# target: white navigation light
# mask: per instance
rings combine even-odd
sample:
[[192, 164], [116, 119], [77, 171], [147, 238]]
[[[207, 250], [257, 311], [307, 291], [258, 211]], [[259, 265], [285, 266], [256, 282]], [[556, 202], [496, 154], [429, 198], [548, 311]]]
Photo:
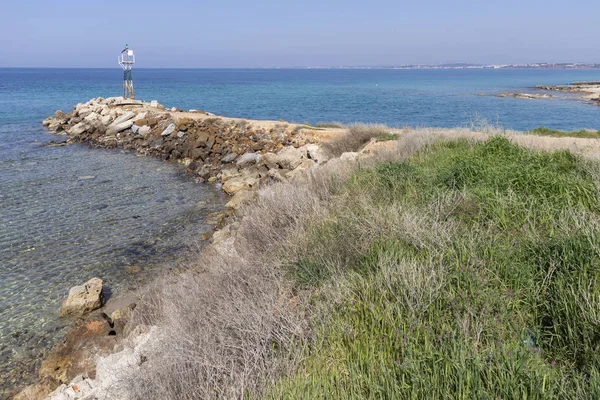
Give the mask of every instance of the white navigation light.
[[125, 49], [121, 53], [118, 58], [119, 65], [121, 66], [124, 71], [123, 92], [123, 97], [126, 99], [134, 99], [134, 94], [132, 78], [132, 67], [135, 62], [135, 58], [133, 50], [129, 48], [127, 44], [126, 43]]

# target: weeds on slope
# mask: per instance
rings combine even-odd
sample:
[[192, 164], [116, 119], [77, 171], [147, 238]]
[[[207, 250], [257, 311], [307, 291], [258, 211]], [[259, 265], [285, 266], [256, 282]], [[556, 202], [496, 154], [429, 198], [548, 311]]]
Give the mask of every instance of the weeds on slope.
[[333, 155], [338, 156], [345, 152], [352, 152], [357, 151], [372, 138], [378, 137], [384, 140], [388, 140], [388, 135], [391, 135], [390, 128], [382, 124], [371, 124], [357, 123], [350, 126], [345, 134], [339, 136], [324, 144], [324, 147]]
[[328, 217], [312, 226], [296, 261], [288, 269], [299, 286], [314, 290], [305, 312], [308, 325], [304, 360], [295, 375], [281, 379], [266, 393], [269, 398], [596, 398], [600, 397], [600, 257], [597, 184], [580, 159], [567, 152], [539, 153], [513, 145], [505, 138], [495, 137], [480, 145], [465, 141], [438, 144], [403, 163], [387, 163], [355, 173], [329, 208]]
[[591, 138], [600, 138], [600, 131], [596, 130], [585, 129], [573, 131], [565, 131], [552, 129], [545, 127], [541, 126], [526, 132], [530, 134], [542, 136], [563, 137]]
[[[205, 398], [600, 398], [599, 350], [600, 296], [599, 268], [598, 169], [567, 152], [541, 153], [515, 146], [499, 136], [482, 143], [460, 140], [439, 143], [435, 132], [421, 131], [400, 136], [397, 151], [380, 159], [355, 163], [331, 161], [306, 185], [278, 184], [264, 189], [258, 201], [245, 210], [233, 245], [220, 245], [220, 251], [192, 261], [186, 273], [169, 280], [155, 307], [161, 339], [159, 345], [145, 353], [139, 369], [124, 386], [132, 398], [194, 399]], [[455, 131], [452, 138], [469, 133]]]

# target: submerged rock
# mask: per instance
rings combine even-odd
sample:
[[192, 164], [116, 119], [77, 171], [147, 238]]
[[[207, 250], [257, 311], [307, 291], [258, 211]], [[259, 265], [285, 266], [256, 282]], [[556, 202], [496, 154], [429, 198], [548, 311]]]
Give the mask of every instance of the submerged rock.
[[102, 280], [98, 278], [92, 278], [83, 285], [77, 286], [70, 289], [68, 297], [63, 301], [60, 312], [60, 316], [78, 315], [82, 315], [97, 309], [104, 305], [104, 298], [102, 290], [103, 286]]

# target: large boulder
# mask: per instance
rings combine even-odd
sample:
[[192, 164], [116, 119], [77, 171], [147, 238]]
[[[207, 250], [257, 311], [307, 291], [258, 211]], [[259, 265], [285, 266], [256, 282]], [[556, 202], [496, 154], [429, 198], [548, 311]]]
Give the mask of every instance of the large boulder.
[[129, 111], [116, 118], [108, 127], [109, 129], [125, 122], [130, 120], [135, 117], [136, 114], [130, 111]]
[[110, 135], [115, 134], [129, 128], [133, 125], [133, 121], [132, 120], [128, 120], [126, 121], [125, 121], [115, 125], [114, 122], [110, 126], [106, 131], [106, 135]]
[[93, 278], [82, 285], [73, 287], [70, 289], [68, 297], [63, 301], [60, 312], [60, 316], [78, 315], [82, 315], [92, 311], [101, 307], [104, 305], [104, 298], [102, 290], [103, 284], [102, 280], [98, 278]]
[[306, 151], [307, 157], [312, 160], [319, 164], [321, 164], [327, 161], [332, 157], [328, 154], [325, 150], [319, 146], [315, 144], [308, 144], [301, 147], [299, 150]]
[[61, 110], [57, 110], [53, 115], [47, 118], [43, 121], [42, 125], [46, 127], [50, 127], [54, 125], [56, 126], [64, 124], [68, 121], [69, 117], [66, 113]]
[[89, 127], [87, 123], [83, 121], [81, 121], [67, 130], [67, 133], [72, 136], [76, 136], [81, 134], [86, 131]]
[[235, 194], [242, 190], [249, 190], [257, 188], [259, 184], [260, 180], [260, 176], [257, 170], [243, 170], [242, 175], [230, 179], [225, 182], [222, 187], [225, 192], [231, 195]]
[[277, 162], [281, 168], [293, 170], [299, 165], [301, 164], [304, 158], [302, 151], [292, 146], [289, 146], [282, 149], [277, 155]]

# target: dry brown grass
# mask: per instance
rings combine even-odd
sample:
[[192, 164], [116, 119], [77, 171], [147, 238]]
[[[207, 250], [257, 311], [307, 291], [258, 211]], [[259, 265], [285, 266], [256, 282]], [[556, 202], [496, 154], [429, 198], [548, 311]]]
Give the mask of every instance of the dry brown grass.
[[376, 137], [380, 135], [389, 134], [391, 130], [388, 126], [381, 124], [370, 124], [358, 123], [350, 126], [346, 132], [333, 138], [324, 145], [332, 154], [338, 156], [345, 152], [353, 152], [357, 151], [372, 138]]

